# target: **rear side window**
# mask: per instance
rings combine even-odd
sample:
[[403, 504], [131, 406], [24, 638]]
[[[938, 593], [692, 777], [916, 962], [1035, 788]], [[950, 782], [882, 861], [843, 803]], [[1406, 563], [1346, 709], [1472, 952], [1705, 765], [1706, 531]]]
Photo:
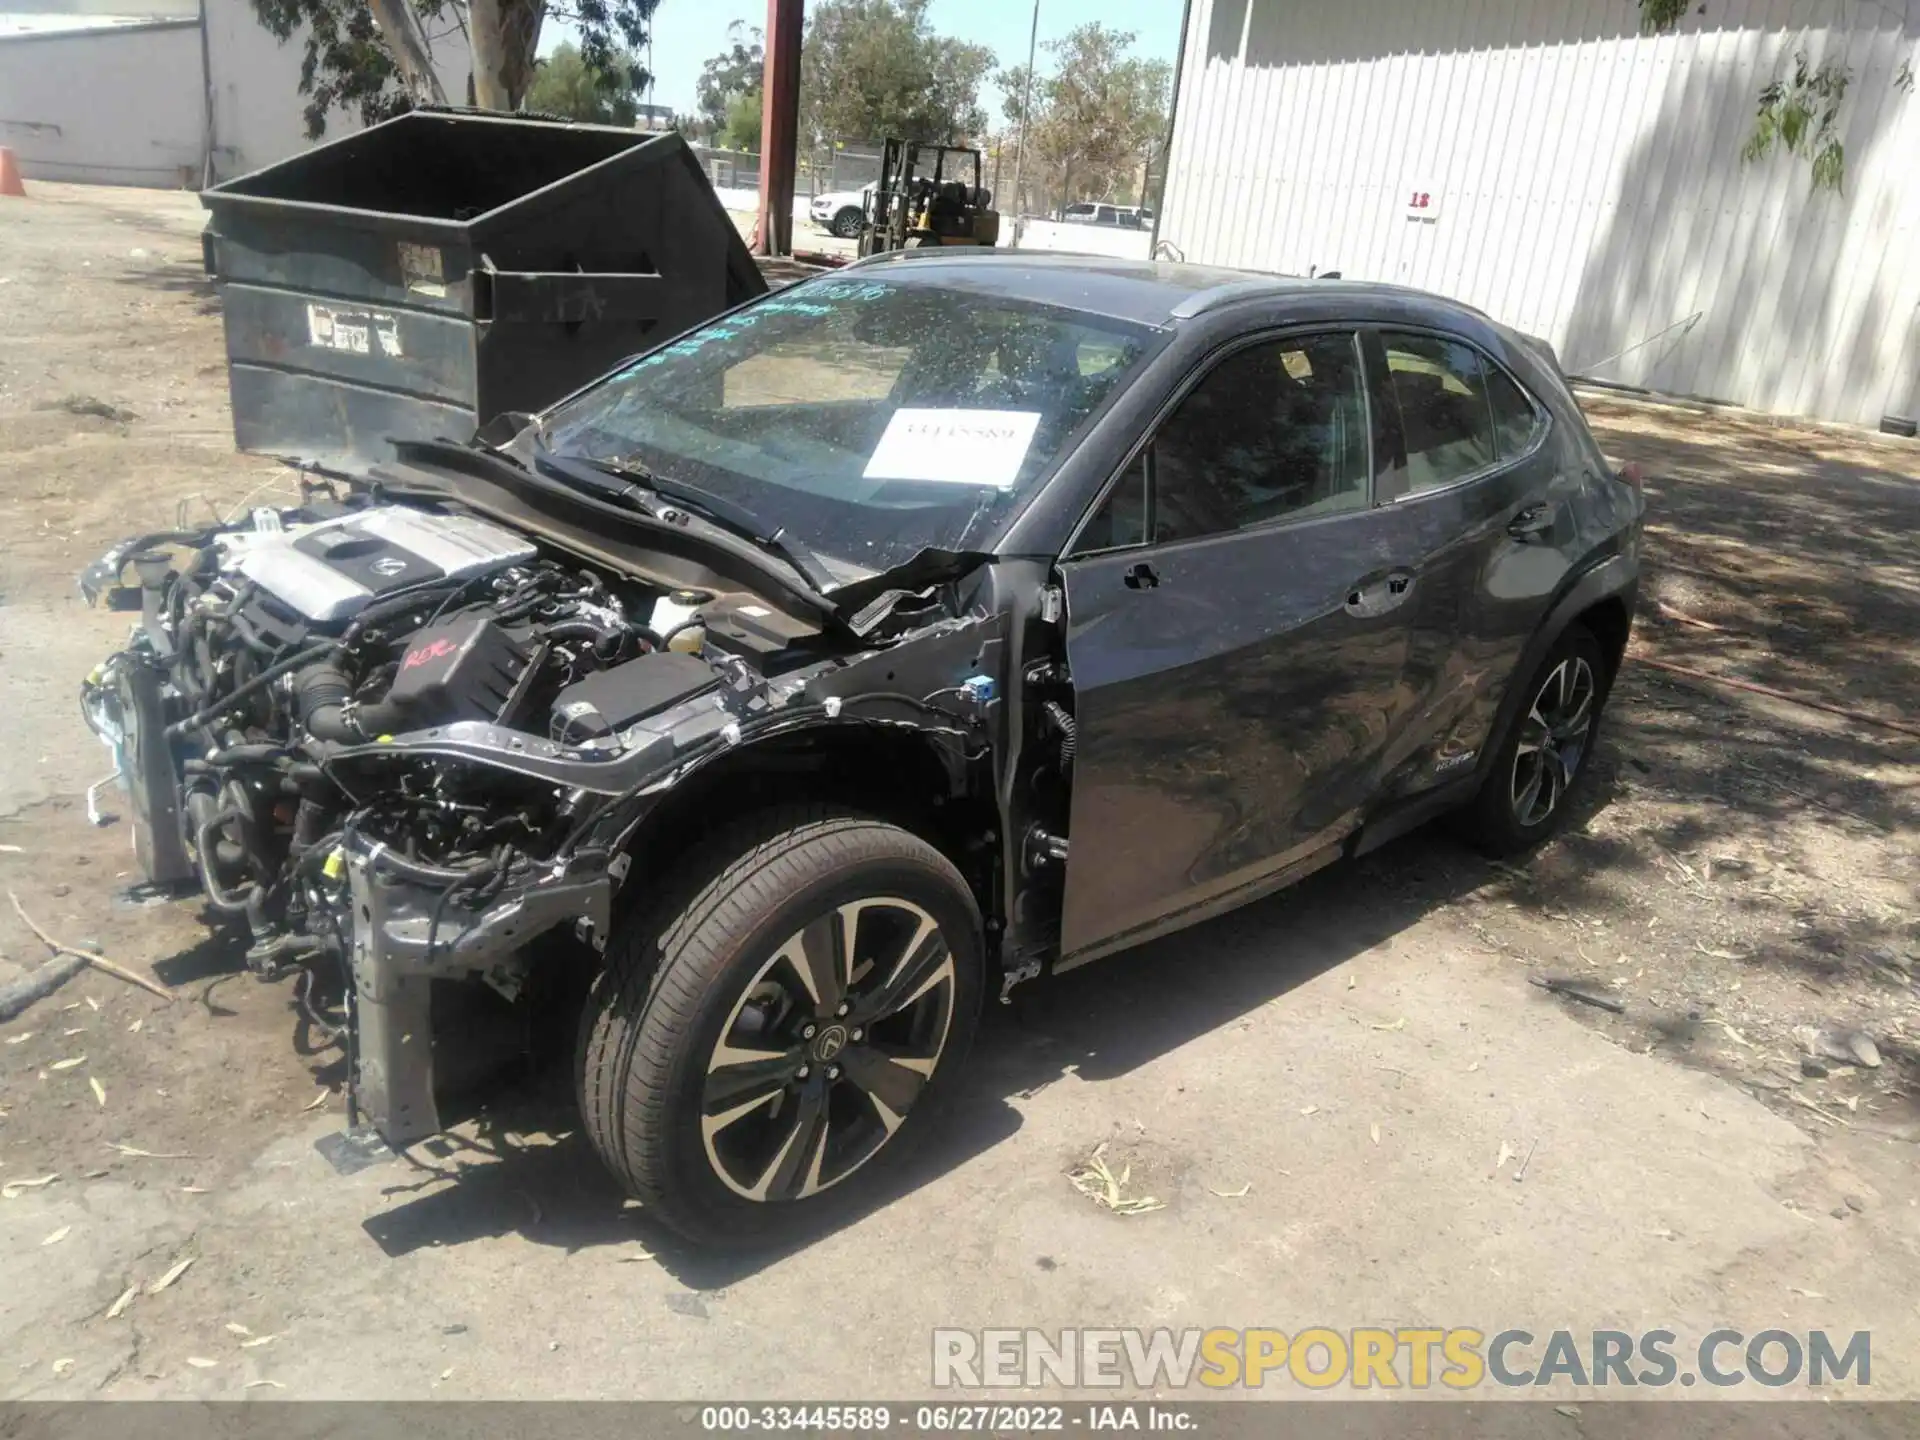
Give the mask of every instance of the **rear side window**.
[[1426, 335], [1387, 333], [1382, 336], [1389, 370], [1405, 433], [1409, 494], [1449, 485], [1491, 465], [1496, 459], [1493, 415], [1486, 392], [1486, 379], [1478, 352], [1468, 345]]
[[1404, 426], [1408, 463], [1408, 494], [1447, 486], [1501, 461], [1516, 459], [1532, 446], [1543, 423], [1538, 407], [1506, 372], [1468, 344], [1425, 335], [1390, 333], [1382, 335], [1390, 375]]
[[1517, 458], [1530, 448], [1540, 426], [1540, 419], [1535, 406], [1522, 389], [1503, 370], [1482, 360], [1482, 366], [1487, 378], [1487, 394], [1492, 415], [1498, 456], [1502, 461]]

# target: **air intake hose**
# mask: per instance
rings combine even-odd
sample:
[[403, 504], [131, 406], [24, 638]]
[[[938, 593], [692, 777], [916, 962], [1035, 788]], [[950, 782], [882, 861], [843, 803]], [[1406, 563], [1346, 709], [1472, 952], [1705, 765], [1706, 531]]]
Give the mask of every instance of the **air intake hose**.
[[338, 667], [324, 661], [300, 671], [294, 681], [296, 711], [304, 727], [317, 739], [350, 744], [362, 743], [407, 727], [407, 721], [402, 708], [383, 701], [355, 705], [351, 699], [353, 685]]

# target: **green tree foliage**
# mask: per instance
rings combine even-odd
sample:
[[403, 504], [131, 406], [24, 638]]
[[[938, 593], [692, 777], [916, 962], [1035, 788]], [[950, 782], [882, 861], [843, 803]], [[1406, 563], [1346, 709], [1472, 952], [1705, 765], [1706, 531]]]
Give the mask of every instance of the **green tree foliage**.
[[[646, 77], [631, 64], [631, 53], [644, 47], [658, 0], [471, 0], [463, 7], [446, 0], [250, 0], [256, 19], [283, 43], [300, 37], [303, 53], [298, 92], [307, 99], [304, 114], [309, 139], [322, 138], [330, 115], [341, 111], [371, 125], [433, 97], [433, 83], [418, 64], [424, 41], [450, 45], [473, 54], [475, 102], [499, 108], [518, 108], [532, 80], [540, 31], [548, 18], [569, 22], [579, 36], [578, 53], [586, 69], [640, 87]], [[445, 95], [452, 103], [467, 103], [468, 93]]]
[[1852, 78], [1849, 68], [1829, 63], [1811, 67], [1804, 51], [1796, 53], [1793, 73], [1770, 82], [1761, 92], [1754, 129], [1743, 149], [1743, 158], [1750, 163], [1760, 160], [1778, 148], [1791, 155], [1809, 157], [1813, 188], [1839, 191], [1844, 185], [1845, 151], [1837, 130], [1838, 116]]
[[979, 103], [979, 88], [994, 63], [991, 48], [935, 34], [927, 18], [928, 0], [820, 0], [809, 13], [802, 53], [801, 133], [812, 142], [875, 139], [891, 136], [934, 142], [964, 141], [984, 130], [986, 117]]
[[709, 143], [720, 143], [733, 129], [734, 111], [744, 97], [750, 97], [756, 116], [751, 131], [757, 145], [759, 130], [758, 113], [764, 73], [763, 31], [735, 21], [728, 28], [729, 47], [706, 61], [696, 84], [697, 125]]
[[[1051, 69], [1034, 75], [1023, 178], [1056, 203], [1133, 196], [1165, 131], [1171, 67], [1164, 61], [1139, 59], [1130, 53], [1136, 35], [1092, 21], [1045, 45]], [[1004, 94], [1003, 112], [1011, 125], [1017, 126], [1028, 76], [1023, 66], [1004, 71], [998, 78]]]
[[[304, 49], [298, 92], [307, 99], [304, 115], [307, 137], [316, 140], [324, 135], [329, 114], [336, 110], [356, 115], [364, 124], [372, 124], [408, 109], [412, 102], [394, 55], [364, 0], [252, 0], [257, 20], [284, 44], [305, 28]], [[414, 8], [429, 25], [445, 13], [438, 3], [430, 14], [421, 5]]]
[[761, 93], [756, 91], [737, 93], [729, 97], [724, 126], [720, 134], [720, 141], [725, 148], [741, 151], [755, 152], [759, 149], [762, 126], [763, 107]]
[[640, 95], [646, 72], [629, 52], [617, 52], [611, 67], [599, 71], [588, 66], [577, 47], [566, 41], [537, 64], [536, 73], [525, 99], [525, 109], [590, 123], [631, 127], [637, 118]]
[[[1778, 150], [1808, 162], [1813, 189], [1839, 192], [1845, 187], [1846, 157], [1840, 118], [1853, 77], [1852, 69], [1842, 61], [1811, 62], [1805, 48], [1795, 48], [1791, 69], [1776, 74], [1758, 93], [1754, 125], [1741, 153], [1747, 163], [1759, 162]], [[1650, 35], [1672, 31], [1692, 9], [1704, 13], [1707, 6], [1694, 0], [1638, 0], [1642, 30]], [[1910, 93], [1915, 85], [1911, 59], [1902, 65], [1893, 83], [1903, 93]]]
[[1641, 27], [1648, 34], [1661, 33], [1674, 27], [1690, 8], [1693, 0], [1640, 0]]

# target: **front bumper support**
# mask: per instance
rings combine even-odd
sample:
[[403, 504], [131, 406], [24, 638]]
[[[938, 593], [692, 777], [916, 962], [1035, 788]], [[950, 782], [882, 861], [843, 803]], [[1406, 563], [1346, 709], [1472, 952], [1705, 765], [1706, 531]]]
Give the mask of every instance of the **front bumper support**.
[[430, 993], [433, 979], [479, 979], [512, 998], [525, 977], [525, 946], [563, 923], [586, 924], [596, 945], [604, 946], [611, 914], [612, 879], [602, 870], [575, 877], [560, 873], [513, 886], [479, 909], [464, 908], [457, 895], [444, 904], [437, 929], [432, 916], [443, 891], [382, 869], [379, 848], [347, 855], [352, 918], [351, 959], [355, 990], [355, 1072], [352, 1079], [354, 1105], [390, 1145], [399, 1148], [436, 1134], [443, 1128], [435, 1099]]

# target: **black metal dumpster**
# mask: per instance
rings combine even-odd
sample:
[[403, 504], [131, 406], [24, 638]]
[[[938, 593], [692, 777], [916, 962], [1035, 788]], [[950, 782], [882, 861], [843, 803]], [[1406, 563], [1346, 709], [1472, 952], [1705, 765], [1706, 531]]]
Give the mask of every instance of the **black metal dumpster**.
[[204, 237], [206, 265], [222, 295], [237, 446], [353, 474], [391, 455], [390, 438], [466, 437], [501, 411], [540, 409], [620, 361], [767, 289], [694, 156], [680, 137], [482, 114], [418, 110], [203, 192], [211, 219]]

